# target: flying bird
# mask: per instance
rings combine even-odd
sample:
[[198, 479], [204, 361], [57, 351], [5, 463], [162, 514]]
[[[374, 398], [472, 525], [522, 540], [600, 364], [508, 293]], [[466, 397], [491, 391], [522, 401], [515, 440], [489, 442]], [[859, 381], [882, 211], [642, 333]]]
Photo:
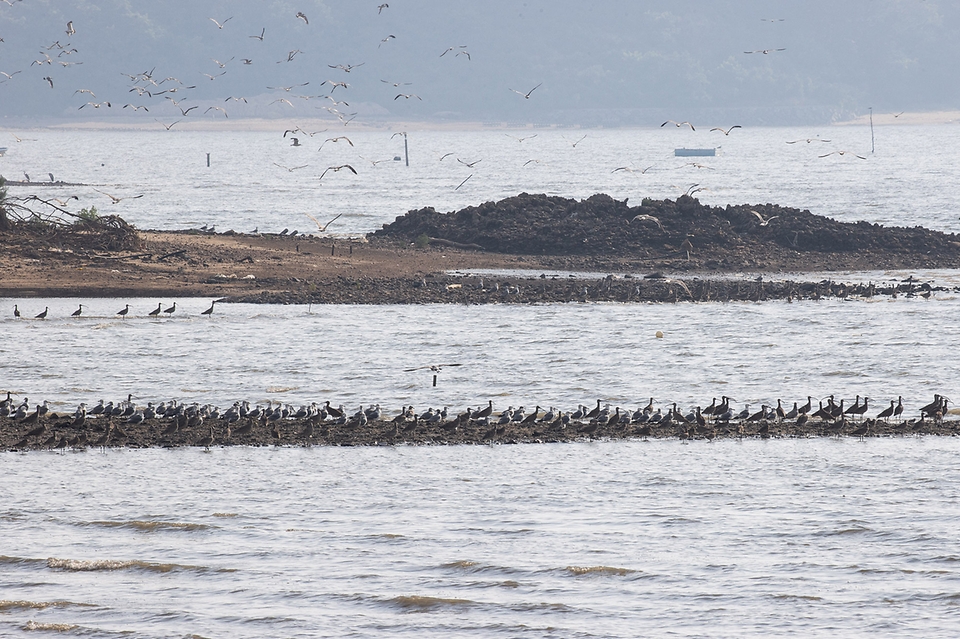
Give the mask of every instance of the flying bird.
[[709, 130], [712, 131], [719, 131], [723, 132], [725, 136], [728, 136], [733, 129], [743, 128], [739, 125], [735, 125], [726, 130], [720, 127], [715, 127]]
[[227, 118], [228, 116], [226, 111], [222, 107], [216, 106], [211, 106], [206, 109], [204, 113], [206, 114], [207, 113], [212, 110], [215, 110], [223, 113], [224, 117]]
[[325, 232], [328, 226], [340, 217], [342, 213], [337, 215], [325, 224], [321, 224], [316, 218], [308, 213], [304, 214], [316, 223], [320, 232]]
[[275, 90], [283, 90], [289, 92], [294, 88], [305, 86], [309, 85], [309, 81], [304, 83], [290, 86], [269, 86], [265, 88]]
[[306, 15], [302, 12], [298, 11], [295, 17], [299, 19], [301, 19], [306, 23], [304, 24], [309, 24], [309, 21]]
[[328, 65], [329, 68], [340, 69], [348, 73], [353, 69], [363, 65], [366, 63], [362, 63], [355, 65]]
[[310, 165], [304, 165], [293, 167], [287, 167], [277, 163], [273, 163], [274, 165], [287, 171], [291, 173], [295, 171], [300, 169], [305, 168]]
[[348, 88], [350, 85], [344, 82], [339, 82], [331, 80], [326, 80], [319, 85], [322, 86], [326, 84], [330, 84], [333, 88], [331, 90], [331, 94], [337, 87]]
[[264, 38], [265, 30], [263, 27], [260, 35], [255, 35], [247, 36], [250, 38], [257, 39], [262, 42]]
[[383, 9], [388, 8], [389, 8], [389, 4], [385, 3], [384, 4], [380, 4], [378, 7], [378, 15], [381, 14]]
[[392, 39], [396, 39], [396, 36], [391, 34], [392, 35], [389, 35], [385, 38], [381, 40], [380, 45], [378, 45], [378, 50], [382, 44], [387, 42]]
[[68, 21], [66, 25], [66, 33], [69, 37], [70, 36], [74, 35], [76, 32], [73, 25], [73, 21]]
[[294, 107], [294, 106], [290, 100], [284, 98], [280, 98], [273, 101], [269, 104], [279, 103], [278, 102], [287, 104], [288, 105], [292, 107]]
[[799, 142], [807, 142], [805, 143], [820, 142], [828, 143], [832, 141], [824, 139], [817, 138], [810, 138], [806, 139], [802, 139], [790, 141], [785, 142], [788, 144], [795, 144]]
[[0, 75], [2, 75], [8, 79], [6, 80], [12, 79], [12, 77], [22, 72], [22, 71], [18, 70], [10, 74], [0, 71]]
[[74, 95], [78, 93], [85, 93], [89, 94], [92, 98], [96, 98], [96, 96], [93, 92], [92, 90], [86, 89], [79, 89], [74, 92]]
[[744, 54], [753, 54], [758, 53], [766, 55], [772, 52], [783, 51], [786, 49], [784, 48], [777, 48], [773, 49], [768, 49], [752, 51], [745, 51]]
[[222, 30], [223, 26], [230, 20], [232, 19], [232, 16], [222, 21], [224, 22], [218, 22], [216, 19], [212, 18], [208, 18], [215, 23], [218, 28], [218, 29]]
[[185, 116], [191, 111], [198, 108], [198, 106], [192, 106], [188, 108], [185, 110], [179, 107], [179, 105], [176, 105], [177, 107], [181, 112], [183, 116]]
[[224, 71], [218, 74], [214, 75], [213, 75], [201, 72], [201, 74], [207, 77], [208, 79], [212, 81], [226, 73], [226, 71]]
[[413, 84], [408, 82], [396, 83], [381, 79], [381, 82], [385, 83], [390, 84], [394, 87], [397, 88], [400, 86], [407, 86]]
[[820, 156], [817, 157], [823, 158], [827, 157], [831, 155], [837, 154], [842, 156], [847, 154], [852, 155], [862, 160], [866, 160], [866, 157], [858, 155], [848, 151], [834, 151]]
[[524, 142], [526, 140], [531, 139], [537, 137], [537, 134], [529, 135], [531, 136], [519, 137], [508, 134], [505, 134], [506, 136], [516, 140], [520, 143]]
[[759, 226], [764, 227], [768, 226], [771, 221], [778, 218], [780, 216], [772, 216], [766, 219], [758, 212], [754, 210], [749, 210], [749, 213], [753, 214], [760, 222]]
[[159, 120], [155, 118], [155, 120], [163, 126], [167, 131], [171, 131], [172, 127], [181, 122], [183, 121], [181, 120], [176, 121], [169, 125], [167, 125]]
[[136, 112], [142, 109], [145, 111], [149, 112], [149, 110], [146, 106], [140, 105], [141, 106], [130, 104], [132, 103], [128, 103], [123, 106], [124, 109], [130, 107]]
[[253, 61], [252, 59], [245, 58], [241, 58], [242, 62], [244, 65], [252, 65]]
[[463, 164], [469, 168], [475, 168], [473, 167], [483, 159], [471, 162], [467, 162], [457, 157], [457, 161], [462, 164]]
[[319, 179], [322, 180], [326, 173], [330, 171], [338, 172], [343, 169], [349, 169], [353, 174], [358, 175], [357, 171], [350, 165], [344, 164], [346, 165], [331, 166], [324, 170]]
[[86, 106], [92, 106], [98, 110], [101, 106], [112, 107], [111, 103], [107, 101], [99, 103], [95, 102], [88, 102], [85, 104], [80, 106], [78, 110], [83, 108]]
[[645, 214], [640, 214], [631, 219], [631, 222], [640, 221], [651, 221], [657, 224], [661, 231], [665, 230], [662, 224], [659, 219], [653, 216]]
[[441, 53], [439, 57], [443, 57], [447, 53], [451, 51], [454, 51], [458, 49], [466, 49], [466, 45], [461, 45], [459, 46], [453, 46], [449, 47], [442, 53]]
[[144, 194], [139, 194], [141, 195], [120, 198], [107, 193], [95, 188], [93, 190], [105, 195], [111, 199], [113, 204], [117, 204], [125, 199], [138, 199], [144, 197]]
[[332, 142], [336, 143], [342, 140], [346, 140], [351, 147], [355, 146], [348, 137], [344, 136], [337, 136], [339, 137], [330, 138], [326, 139], [321, 145], [318, 151], [322, 150], [323, 146], [328, 142]]
[[[225, 68], [226, 64], [227, 63], [223, 63], [216, 59], [212, 59], [219, 67], [220, 69]], [[231, 57], [227, 62], [232, 61], [235, 57]]]
[[45, 76], [43, 79], [49, 83], [51, 89], [54, 88], [54, 82], [51, 76]]
[[672, 123], [678, 128], [679, 128], [685, 125], [690, 127], [691, 131], [695, 131], [695, 127], [691, 123], [687, 121], [680, 122], [669, 120], [660, 125], [662, 128], [668, 124]]
[[543, 84], [541, 83], [534, 87], [529, 91], [525, 93], [514, 89], [510, 89], [511, 91], [516, 93], [520, 95], [526, 99], [529, 99], [532, 93]]
[[406, 99], [415, 98], [422, 101], [421, 97], [415, 94], [402, 94], [402, 93], [397, 95], [394, 99], [395, 100], [396, 100], [402, 97]]

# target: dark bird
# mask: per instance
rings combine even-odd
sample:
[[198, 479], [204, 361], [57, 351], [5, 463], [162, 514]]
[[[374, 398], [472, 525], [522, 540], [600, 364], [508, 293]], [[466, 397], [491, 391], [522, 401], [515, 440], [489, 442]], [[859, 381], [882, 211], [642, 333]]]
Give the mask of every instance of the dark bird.
[[204, 315], [212, 315], [216, 301], [217, 300], [215, 300], [211, 302], [211, 306], [200, 314]]
[[21, 314], [19, 310], [17, 305], [15, 303], [14, 312], [14, 317], [16, 318], [20, 318], [21, 316]]
[[525, 93], [514, 89], [508, 89], [511, 91], [516, 93], [520, 95], [526, 99], [529, 99], [532, 93], [538, 88], [542, 85], [542, 82]]
[[127, 315], [128, 315], [129, 311], [129, 304], [126, 304], [124, 309], [122, 309], [115, 314], [120, 315], [124, 320]]
[[[35, 319], [44, 319], [47, 317], [49, 308], [47, 307], [46, 306], [44, 311], [35, 316]], [[16, 312], [16, 305], [15, 307], [15, 314]]]
[[162, 310], [162, 303], [158, 303], [158, 307], [154, 310], [149, 313], [148, 315], [152, 317], [158, 317]]
[[51, 89], [54, 88], [54, 83], [52, 77], [46, 75], [43, 79], [47, 81], [49, 84]]
[[385, 3], [378, 5], [378, 15], [381, 14], [383, 9], [388, 8], [389, 8], [389, 4]]
[[73, 25], [73, 21], [68, 21], [66, 25], [66, 33], [69, 37], [70, 36], [74, 35], [76, 32]]
[[71, 314], [72, 317], [77, 317], [81, 316], [83, 307], [81, 303], [78, 309]]
[[306, 23], [304, 24], [309, 24], [309, 21], [306, 15], [302, 12], [298, 11], [295, 17], [299, 19], [301, 19]]
[[172, 306], [167, 308], [163, 312], [169, 316], [173, 314], [176, 310], [176, 302], [174, 302]]

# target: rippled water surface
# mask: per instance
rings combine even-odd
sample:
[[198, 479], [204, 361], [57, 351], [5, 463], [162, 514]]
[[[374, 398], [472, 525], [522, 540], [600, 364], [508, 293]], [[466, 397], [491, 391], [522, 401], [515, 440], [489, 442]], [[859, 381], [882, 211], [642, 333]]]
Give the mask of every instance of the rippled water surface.
[[68, 627], [71, 635], [103, 637], [423, 636], [430, 637], [837, 636], [956, 637], [960, 599], [960, 546], [955, 533], [960, 516], [960, 445], [955, 437], [930, 439], [701, 442], [656, 441], [532, 446], [174, 450], [2, 455], [0, 523], [5, 536], [0, 565], [0, 632], [12, 636], [32, 627]]

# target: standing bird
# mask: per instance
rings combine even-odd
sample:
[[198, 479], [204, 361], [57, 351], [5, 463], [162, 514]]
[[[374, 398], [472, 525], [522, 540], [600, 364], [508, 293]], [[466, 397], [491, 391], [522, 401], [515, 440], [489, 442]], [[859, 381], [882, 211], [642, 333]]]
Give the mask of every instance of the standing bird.
[[72, 317], [80, 317], [82, 313], [83, 306], [80, 304], [78, 309], [71, 314]]
[[216, 301], [217, 300], [215, 300], [211, 302], [211, 306], [200, 314], [204, 315], [212, 315]]
[[116, 314], [121, 316], [124, 320], [125, 318], [129, 312], [129, 304], [126, 304], [124, 309], [122, 309], [116, 313]]
[[173, 314], [176, 310], [176, 302], [174, 302], [172, 306], [164, 310], [163, 312], [169, 316]]
[[149, 313], [149, 316], [154, 317], [158, 317], [162, 310], [162, 303], [158, 303], [158, 307], [154, 310]]
[[48, 311], [48, 306], [47, 308], [46, 306], [44, 311], [35, 316], [35, 319], [44, 319], [47, 317]]
[[15, 303], [14, 312], [14, 317], [16, 318], [20, 318], [21, 316], [21, 314], [19, 310], [17, 305]]

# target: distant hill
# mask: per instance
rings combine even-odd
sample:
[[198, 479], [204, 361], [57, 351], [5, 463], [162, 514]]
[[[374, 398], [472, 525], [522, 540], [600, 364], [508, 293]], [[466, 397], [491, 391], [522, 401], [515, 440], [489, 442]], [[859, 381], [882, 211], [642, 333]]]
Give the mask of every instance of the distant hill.
[[876, 112], [943, 110], [957, 108], [960, 74], [955, 63], [960, 45], [960, 4], [932, 0], [854, 0], [842, 3], [711, 0], [613, 0], [591, 3], [568, 0], [488, 1], [436, 0], [381, 2], [377, 0], [247, 0], [149, 3], [118, 0], [15, 0], [0, 5], [0, 71], [13, 77], [0, 76], [0, 118], [101, 118], [122, 116], [168, 124], [179, 118], [314, 117], [367, 120], [469, 121], [597, 126], [656, 125], [665, 119], [696, 119], [745, 124], [800, 124], [852, 118], [873, 107]]

